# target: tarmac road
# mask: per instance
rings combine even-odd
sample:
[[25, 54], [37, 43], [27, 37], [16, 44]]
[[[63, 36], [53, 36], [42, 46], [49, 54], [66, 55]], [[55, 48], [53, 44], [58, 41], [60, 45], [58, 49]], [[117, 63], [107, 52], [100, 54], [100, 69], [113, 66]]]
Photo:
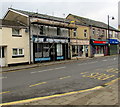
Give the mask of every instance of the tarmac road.
[[47, 96], [55, 94], [63, 93], [80, 90], [88, 89], [97, 86], [103, 85], [103, 84], [115, 79], [118, 78], [118, 57], [116, 56], [111, 56], [107, 57], [103, 57], [88, 59], [81, 61], [80, 60], [69, 63], [64, 64], [60, 64], [48, 66], [33, 68], [20, 70], [18, 71], [3, 73], [1, 78], [0, 79], [2, 79], [2, 91], [0, 94], [2, 94], [2, 103], [8, 102], [21, 100], [31, 98], [45, 96]]

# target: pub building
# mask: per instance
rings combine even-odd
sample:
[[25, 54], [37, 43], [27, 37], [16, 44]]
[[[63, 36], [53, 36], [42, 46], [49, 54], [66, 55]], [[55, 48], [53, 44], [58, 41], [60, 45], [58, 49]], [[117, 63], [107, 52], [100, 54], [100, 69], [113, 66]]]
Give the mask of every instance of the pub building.
[[108, 40], [100, 40], [96, 39], [92, 39], [90, 40], [91, 48], [91, 56], [104, 56], [108, 55]]

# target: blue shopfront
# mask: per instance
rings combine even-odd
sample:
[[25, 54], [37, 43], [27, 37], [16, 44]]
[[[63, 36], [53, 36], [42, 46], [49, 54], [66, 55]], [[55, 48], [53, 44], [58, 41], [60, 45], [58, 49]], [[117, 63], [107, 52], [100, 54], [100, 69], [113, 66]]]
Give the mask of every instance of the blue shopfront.
[[109, 41], [109, 49], [110, 55], [118, 54], [119, 50], [119, 48], [120, 40], [116, 39], [108, 39]]
[[49, 61], [64, 60], [69, 58], [68, 53], [69, 55], [68, 48], [68, 38], [62, 37], [54, 37], [42, 36], [38, 36], [34, 35], [33, 38], [33, 52], [34, 62], [38, 62]]

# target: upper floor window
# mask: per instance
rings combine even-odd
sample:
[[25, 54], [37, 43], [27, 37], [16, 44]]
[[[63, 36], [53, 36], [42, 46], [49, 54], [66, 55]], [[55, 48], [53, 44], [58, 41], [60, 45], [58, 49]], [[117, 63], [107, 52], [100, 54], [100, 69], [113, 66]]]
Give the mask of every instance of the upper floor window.
[[58, 26], [57, 31], [57, 35], [61, 35], [61, 30]]
[[109, 31], [109, 37], [112, 38], [113, 36], [113, 32], [111, 31]]
[[43, 35], [44, 33], [44, 26], [40, 26], [40, 34]]
[[115, 32], [115, 38], [118, 38], [118, 32]]
[[98, 29], [98, 33], [97, 31], [98, 36], [100, 36], [100, 29]]
[[75, 33], [77, 33], [75, 28], [73, 32], [74, 37], [78, 35]]
[[12, 28], [12, 36], [16, 36], [21, 37], [22, 35], [20, 33], [20, 29], [14, 28]]
[[87, 37], [87, 30], [84, 30], [84, 37]]
[[95, 35], [95, 30], [94, 28], [92, 34]]

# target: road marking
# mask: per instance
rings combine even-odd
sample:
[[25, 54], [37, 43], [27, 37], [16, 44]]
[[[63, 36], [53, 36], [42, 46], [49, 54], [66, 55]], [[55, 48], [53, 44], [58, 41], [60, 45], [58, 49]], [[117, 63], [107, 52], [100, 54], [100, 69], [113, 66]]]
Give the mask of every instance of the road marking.
[[88, 63], [88, 64], [92, 64], [97, 62], [99, 61], [96, 61], [92, 62]]
[[3, 94], [11, 92], [9, 91], [4, 91], [6, 92], [1, 92], [0, 95]]
[[67, 68], [65, 66], [63, 67], [61, 67], [50, 69], [41, 70], [41, 71], [30, 72], [31, 74], [44, 72], [46, 71], [50, 71], [60, 69], [62, 69]]
[[77, 65], [81, 65], [92, 64], [97, 62], [99, 61], [95, 61], [93, 62], [83, 63]]
[[48, 82], [43, 82], [35, 84], [28, 86], [31, 87], [38, 86], [39, 85], [46, 84]]
[[118, 68], [109, 68], [111, 69], [107, 69], [106, 72], [117, 73], [119, 72]]
[[0, 106], [5, 105], [14, 105], [24, 103], [28, 103], [33, 101], [42, 100], [53, 98], [66, 96], [69, 95], [81, 93], [90, 91], [97, 90], [103, 88], [102, 86], [96, 86], [96, 87], [84, 90], [77, 91], [65, 93], [63, 94], [57, 94], [49, 96], [41, 97], [34, 98], [23, 100], [11, 102], [5, 103], [0, 104]]
[[0, 77], [0, 79], [6, 79], [8, 77]]
[[104, 61], [108, 61], [106, 60], [101, 60]]
[[83, 73], [79, 73], [82, 74], [89, 73], [87, 72], [81, 72]]
[[70, 76], [67, 76], [59, 78], [60, 80], [72, 77]]
[[115, 76], [116, 75], [109, 75], [102, 73], [92, 73], [89, 75], [84, 75], [81, 77], [87, 77], [100, 80], [106, 80]]

